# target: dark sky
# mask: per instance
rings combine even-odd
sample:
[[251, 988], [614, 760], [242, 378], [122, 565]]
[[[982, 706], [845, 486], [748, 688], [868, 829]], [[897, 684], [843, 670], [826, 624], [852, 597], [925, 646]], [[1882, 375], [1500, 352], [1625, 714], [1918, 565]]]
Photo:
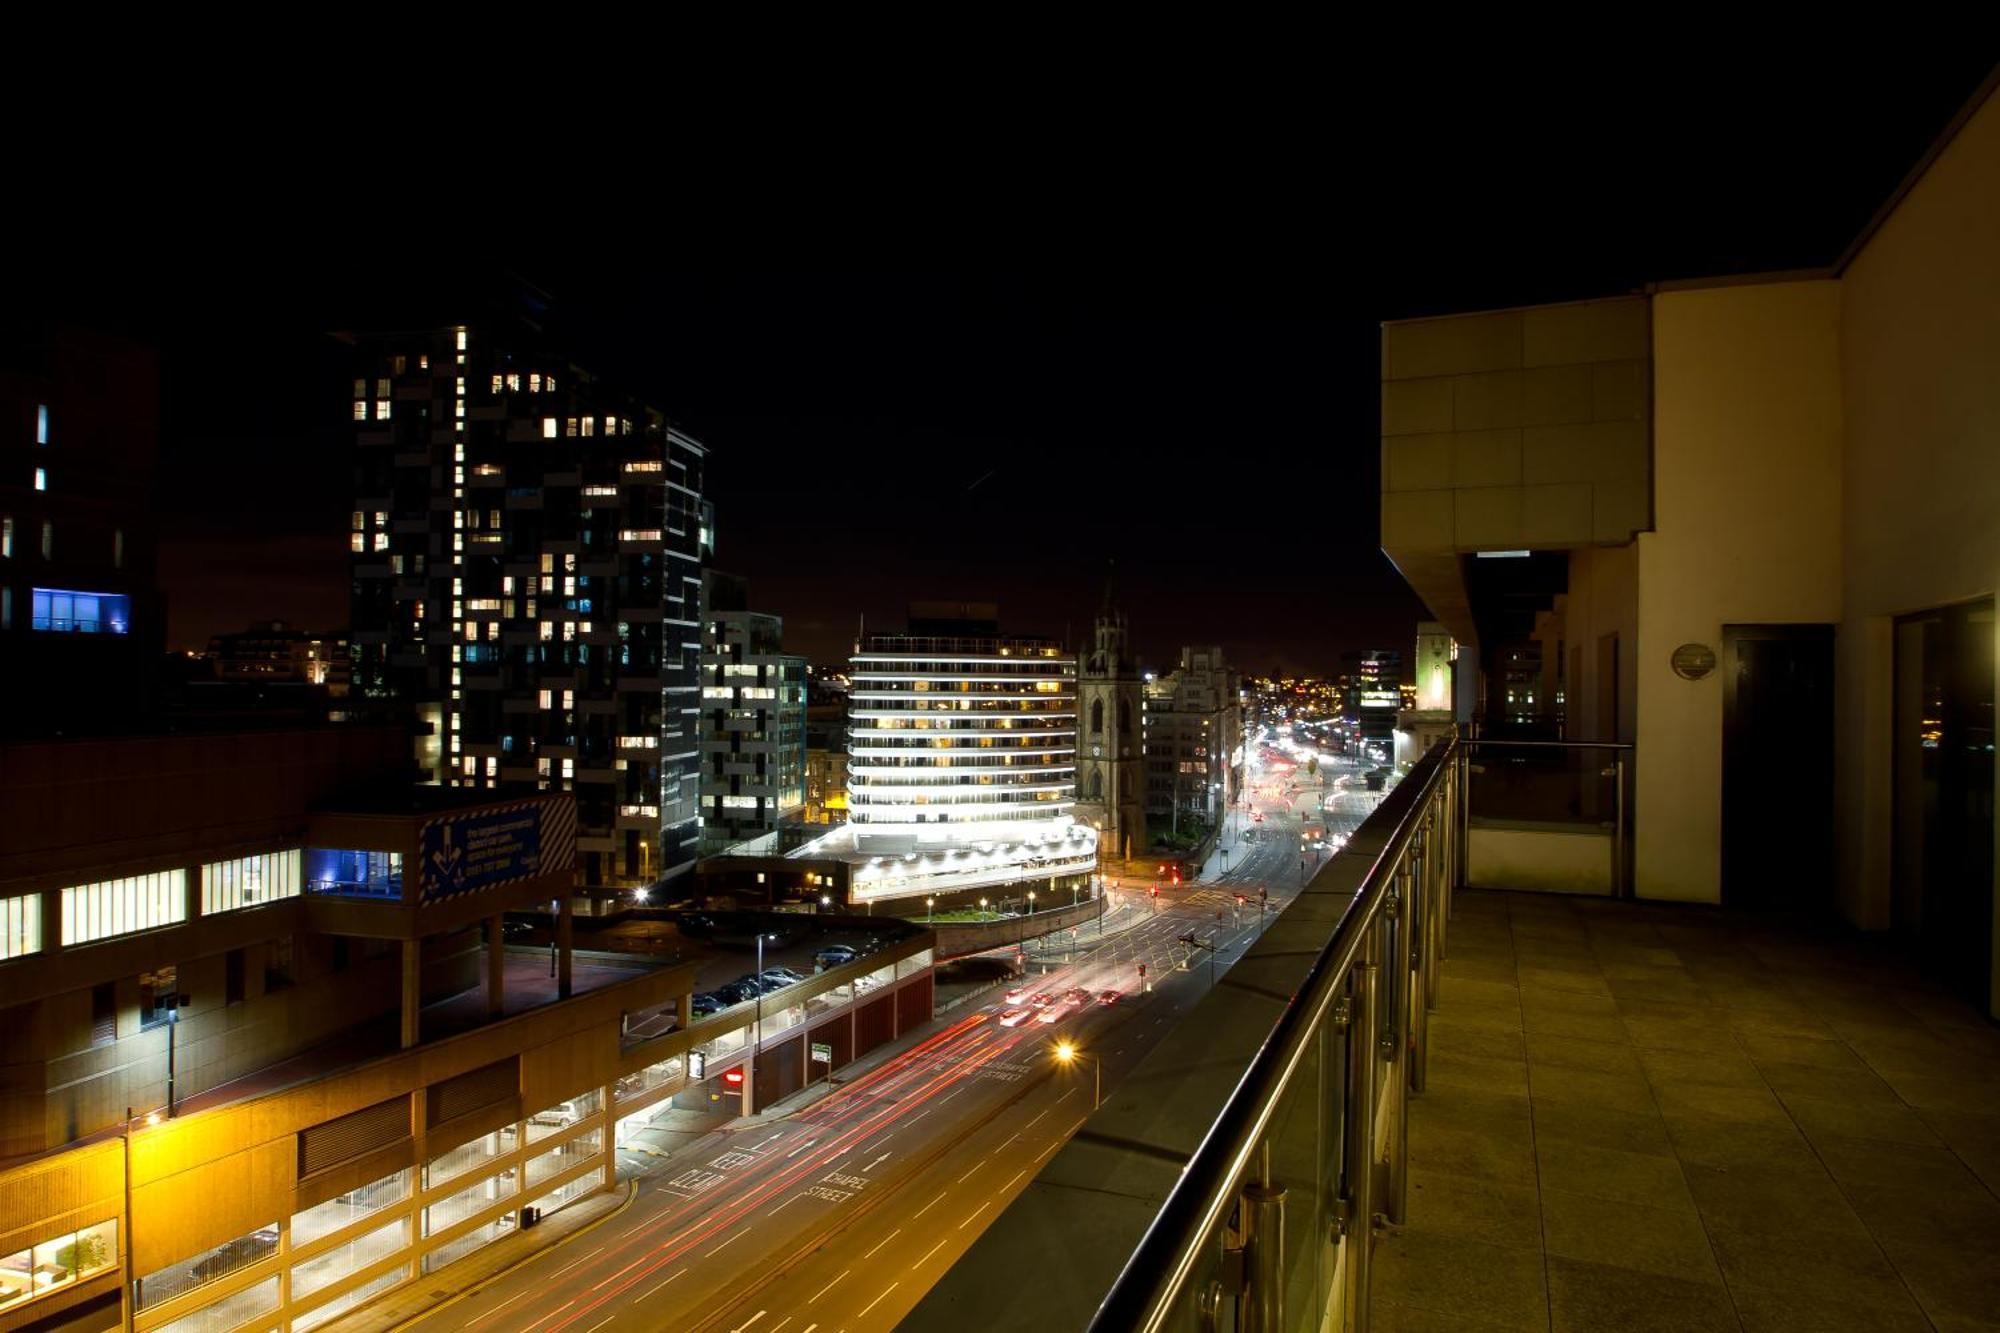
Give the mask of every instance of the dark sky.
[[[1611, 67], [1592, 80], [1516, 68], [1505, 81], [1430, 87], [1411, 76], [1304, 98], [1279, 121], [1248, 114], [1184, 143], [1182, 122], [1128, 121], [1122, 137], [1010, 154], [998, 175], [960, 158], [949, 172], [823, 170], [794, 182], [752, 172], [695, 193], [716, 224], [694, 231], [663, 208], [657, 228], [596, 228], [582, 211], [504, 249], [463, 255], [457, 272], [510, 269], [552, 293], [580, 363], [628, 377], [710, 447], [722, 567], [750, 577], [754, 602], [786, 617], [789, 646], [823, 662], [844, 656], [859, 616], [887, 625], [913, 597], [998, 599], [1009, 628], [1060, 634], [1085, 629], [1110, 560], [1142, 651], [1165, 662], [1181, 643], [1220, 641], [1246, 669], [1329, 670], [1343, 648], [1407, 645], [1421, 610], [1377, 549], [1377, 324], [1385, 318], [1620, 293], [1650, 280], [1819, 265], [1833, 261], [1988, 73], [1991, 52], [1959, 53], [1937, 50]], [[175, 646], [262, 616], [327, 627], [345, 622], [343, 352], [323, 331], [370, 321], [437, 280], [435, 227], [402, 241], [336, 245], [303, 231], [257, 251], [209, 242], [120, 262], [49, 268], [43, 280], [64, 313], [140, 331], [163, 348], [162, 564]]]

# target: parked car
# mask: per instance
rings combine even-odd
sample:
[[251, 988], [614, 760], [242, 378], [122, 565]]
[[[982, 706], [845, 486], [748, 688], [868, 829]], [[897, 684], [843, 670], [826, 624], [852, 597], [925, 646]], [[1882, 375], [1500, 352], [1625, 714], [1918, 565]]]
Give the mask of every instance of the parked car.
[[743, 982], [739, 981], [719, 987], [713, 994], [722, 1001], [725, 1007], [744, 1003], [754, 998], [761, 993], [759, 989], [746, 986]]
[[700, 993], [693, 996], [691, 1002], [692, 1013], [699, 1017], [715, 1013], [727, 1006], [727, 1002], [715, 993]]
[[575, 1123], [582, 1118], [582, 1110], [575, 1101], [566, 1100], [531, 1116], [529, 1121], [530, 1125], [565, 1128]]
[[824, 968], [830, 968], [854, 961], [859, 955], [853, 948], [843, 945], [835, 945], [822, 948], [815, 953], [815, 962]]
[[775, 979], [786, 985], [796, 984], [807, 979], [804, 975], [789, 967], [776, 967], [764, 971], [761, 975], [766, 978]]
[[225, 1275], [274, 1253], [278, 1246], [279, 1237], [276, 1227], [265, 1227], [230, 1241], [191, 1268], [190, 1275], [196, 1282], [204, 1282]]

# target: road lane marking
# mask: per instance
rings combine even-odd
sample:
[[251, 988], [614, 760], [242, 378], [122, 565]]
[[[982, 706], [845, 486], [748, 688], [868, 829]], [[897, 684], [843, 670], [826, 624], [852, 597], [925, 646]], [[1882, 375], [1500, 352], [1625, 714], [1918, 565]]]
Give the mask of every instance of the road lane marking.
[[961, 1086], [939, 1100], [938, 1106], [950, 1100], [965, 1089]]
[[912, 1271], [919, 1267], [937, 1252], [946, 1242], [946, 1238], [942, 1238], [912, 1266]]
[[1000, 1187], [1003, 1192], [1009, 1187], [1025, 1173], [1026, 1168], [1022, 1168], [1001, 1187]]
[[601, 1246], [551, 1274], [551, 1278], [559, 1277], [602, 1252], [607, 1247]]
[[782, 1136], [782, 1130], [758, 1144], [753, 1146], [749, 1151], [759, 1151]]
[[900, 1233], [901, 1227], [887, 1235], [864, 1255], [864, 1259], [870, 1258], [893, 1238]]
[[866, 1166], [860, 1169], [864, 1173], [874, 1169], [891, 1154], [886, 1151], [872, 1161]]
[[975, 1163], [971, 1169], [958, 1179], [956, 1183], [963, 1183], [983, 1165], [983, 1159], [980, 1163]]
[[608, 1316], [591, 1327], [586, 1333], [597, 1333], [597, 1330], [601, 1329], [612, 1322], [616, 1318], [616, 1314]]
[[643, 1254], [640, 1257], [610, 1277], [592, 1287], [591, 1291], [597, 1291], [617, 1280], [632, 1269], [647, 1261], [652, 1256]]
[[674, 1281], [679, 1277], [685, 1275], [689, 1270], [684, 1268], [649, 1289], [637, 1298], [637, 1302], [643, 1302], [651, 1297], [667, 1285]]
[[733, 1329], [730, 1333], [744, 1333], [769, 1311], [761, 1309], [742, 1324]]
[[485, 1313], [474, 1318], [467, 1323], [466, 1327], [470, 1327], [498, 1313], [516, 1301], [520, 1300], [533, 1293], [535, 1289], [531, 1287], [509, 1298]]
[[926, 1212], [927, 1212], [945, 1197], [945, 1193], [943, 1191], [913, 1217], [913, 1221], [922, 1216]]
[[990, 1200], [982, 1203], [965, 1219], [954, 1229], [962, 1229], [973, 1220], [990, 1205]]
[[777, 1207], [767, 1212], [766, 1217], [774, 1216], [784, 1208], [806, 1196], [802, 1194], [795, 1194]]
[[1052, 1108], [1047, 1108], [1024, 1126], [1022, 1130], [1030, 1129], [1042, 1118], [1047, 1115]]
[[746, 1227], [733, 1235], [703, 1257], [711, 1258], [718, 1254], [736, 1239], [747, 1233], [750, 1228]]
[[815, 1302], [836, 1284], [847, 1276], [853, 1270], [849, 1269], [843, 1271], [807, 1300], [809, 1305]]
[[857, 1318], [865, 1316], [900, 1284], [893, 1281], [888, 1288], [859, 1312]]
[[526, 1326], [523, 1333], [558, 1315], [575, 1303], [575, 1297], [559, 1306], [559, 1307]]

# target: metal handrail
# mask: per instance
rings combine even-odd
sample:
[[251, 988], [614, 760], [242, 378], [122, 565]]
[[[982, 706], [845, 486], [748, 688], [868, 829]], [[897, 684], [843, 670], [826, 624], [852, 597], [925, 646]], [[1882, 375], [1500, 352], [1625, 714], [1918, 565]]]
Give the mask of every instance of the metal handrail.
[[1603, 749], [1629, 751], [1636, 749], [1634, 743], [1620, 742], [1573, 741], [1515, 740], [1497, 738], [1472, 738], [1460, 740], [1459, 744], [1468, 748], [1484, 746], [1502, 746], [1523, 748], [1574, 749]]
[[[1093, 1317], [1090, 1328], [1098, 1333], [1155, 1332], [1167, 1324], [1192, 1272], [1238, 1199], [1241, 1183], [1283, 1097], [1311, 1044], [1346, 990], [1348, 978], [1385, 907], [1422, 820], [1413, 816], [1427, 810], [1446, 786], [1459, 742], [1449, 737], [1436, 743], [1376, 811], [1394, 816], [1396, 823], [1330, 938], [1252, 1060]], [[1366, 1245], [1371, 1219], [1358, 1218], [1360, 1240]]]

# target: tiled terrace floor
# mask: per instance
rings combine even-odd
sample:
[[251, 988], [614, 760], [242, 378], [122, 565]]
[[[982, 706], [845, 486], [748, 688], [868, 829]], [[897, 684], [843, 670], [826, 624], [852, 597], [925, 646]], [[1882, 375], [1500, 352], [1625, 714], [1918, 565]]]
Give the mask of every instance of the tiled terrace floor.
[[2000, 1030], [1873, 944], [1845, 932], [1808, 930], [1725, 911], [1470, 891], [1458, 895], [1438, 1010], [1432, 1016], [1428, 1091], [1411, 1101], [1409, 1224], [1381, 1240], [1373, 1283], [1375, 1326], [1388, 1329], [1875, 1330], [2000, 1327]]

